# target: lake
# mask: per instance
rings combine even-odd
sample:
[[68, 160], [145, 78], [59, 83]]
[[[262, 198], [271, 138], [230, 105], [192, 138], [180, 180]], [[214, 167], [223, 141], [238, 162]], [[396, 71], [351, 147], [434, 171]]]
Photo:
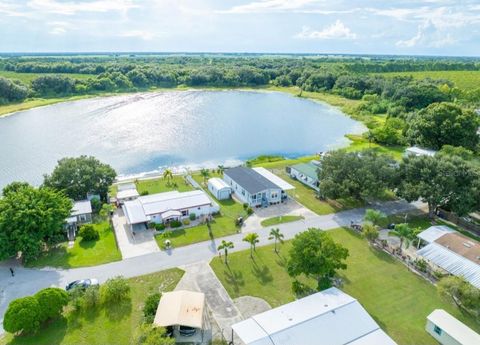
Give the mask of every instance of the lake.
[[110, 164], [121, 174], [130, 174], [161, 169], [166, 166], [213, 167], [223, 163], [231, 164], [262, 154], [279, 154], [290, 158], [328, 150], [349, 143], [344, 135], [348, 133], [360, 133], [365, 130], [364, 126], [346, 116], [340, 111], [328, 105], [276, 92], [232, 91], [169, 91], [104, 97], [61, 103], [20, 112], [0, 119], [0, 188], [15, 180], [24, 180], [34, 184], [41, 183], [43, 174], [51, 172], [58, 159], [67, 156], [92, 155]]

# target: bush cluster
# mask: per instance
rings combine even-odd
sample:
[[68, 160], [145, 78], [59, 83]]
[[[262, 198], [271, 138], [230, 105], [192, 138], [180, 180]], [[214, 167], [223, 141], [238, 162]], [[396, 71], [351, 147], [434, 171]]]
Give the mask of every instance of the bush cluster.
[[96, 230], [92, 224], [85, 224], [80, 227], [79, 234], [79, 236], [82, 237], [82, 240], [87, 241], [95, 241], [99, 240], [100, 236], [98, 231]]

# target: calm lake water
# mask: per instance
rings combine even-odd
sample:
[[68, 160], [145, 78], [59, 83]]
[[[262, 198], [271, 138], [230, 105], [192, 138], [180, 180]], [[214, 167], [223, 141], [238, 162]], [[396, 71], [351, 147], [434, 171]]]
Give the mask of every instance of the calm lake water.
[[93, 155], [110, 164], [121, 174], [130, 174], [158, 169], [167, 166], [210, 166], [247, 159], [260, 154], [279, 154], [292, 157], [323, 151], [346, 144], [345, 134], [362, 132], [364, 127], [333, 108], [326, 105], [281, 93], [269, 92], [223, 91], [173, 91], [169, 92], [146, 93], [90, 99], [53, 105], [21, 112], [11, 116], [0, 118], [0, 187], [15, 180], [24, 180], [34, 184], [41, 183], [43, 174], [51, 172], [58, 159], [66, 156]]

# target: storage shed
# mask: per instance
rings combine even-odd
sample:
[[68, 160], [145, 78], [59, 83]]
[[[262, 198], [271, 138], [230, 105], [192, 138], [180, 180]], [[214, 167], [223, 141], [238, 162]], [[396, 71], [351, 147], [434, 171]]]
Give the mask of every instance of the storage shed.
[[427, 316], [426, 331], [442, 345], [476, 345], [480, 344], [480, 335], [455, 318], [444, 310], [440, 309], [436, 309], [431, 314]]
[[225, 181], [219, 178], [210, 178], [208, 181], [208, 189], [214, 197], [218, 200], [223, 200], [228, 199], [231, 197], [232, 189]]

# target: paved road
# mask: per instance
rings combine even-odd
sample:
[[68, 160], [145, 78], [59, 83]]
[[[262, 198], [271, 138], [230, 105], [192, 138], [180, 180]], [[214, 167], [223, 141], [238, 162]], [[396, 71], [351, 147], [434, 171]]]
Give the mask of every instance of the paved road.
[[[3, 316], [10, 301], [17, 298], [33, 294], [39, 290], [51, 286], [64, 287], [68, 282], [78, 279], [93, 277], [102, 282], [112, 277], [119, 275], [131, 277], [147, 274], [162, 270], [186, 265], [201, 261], [207, 261], [217, 255], [217, 247], [221, 240], [217, 239], [210, 242], [203, 242], [167, 251], [162, 251], [98, 266], [72, 269], [30, 269], [17, 267], [15, 277], [10, 276], [9, 268], [11, 264], [7, 262], [0, 263], [0, 326], [3, 320]], [[314, 227], [326, 230], [350, 225], [350, 221], [361, 222], [366, 208], [359, 208], [333, 214], [315, 217], [295, 222], [278, 225], [286, 239], [291, 239], [298, 233], [310, 227]], [[395, 214], [410, 211], [418, 208], [419, 204], [411, 204], [401, 201], [390, 201], [370, 207], [381, 211], [387, 214]], [[244, 234], [236, 234], [226, 238], [234, 243], [234, 251], [249, 249], [249, 244], [242, 241]], [[268, 229], [258, 229], [260, 246], [272, 243], [268, 239]], [[0, 327], [0, 334], [4, 331]]]

